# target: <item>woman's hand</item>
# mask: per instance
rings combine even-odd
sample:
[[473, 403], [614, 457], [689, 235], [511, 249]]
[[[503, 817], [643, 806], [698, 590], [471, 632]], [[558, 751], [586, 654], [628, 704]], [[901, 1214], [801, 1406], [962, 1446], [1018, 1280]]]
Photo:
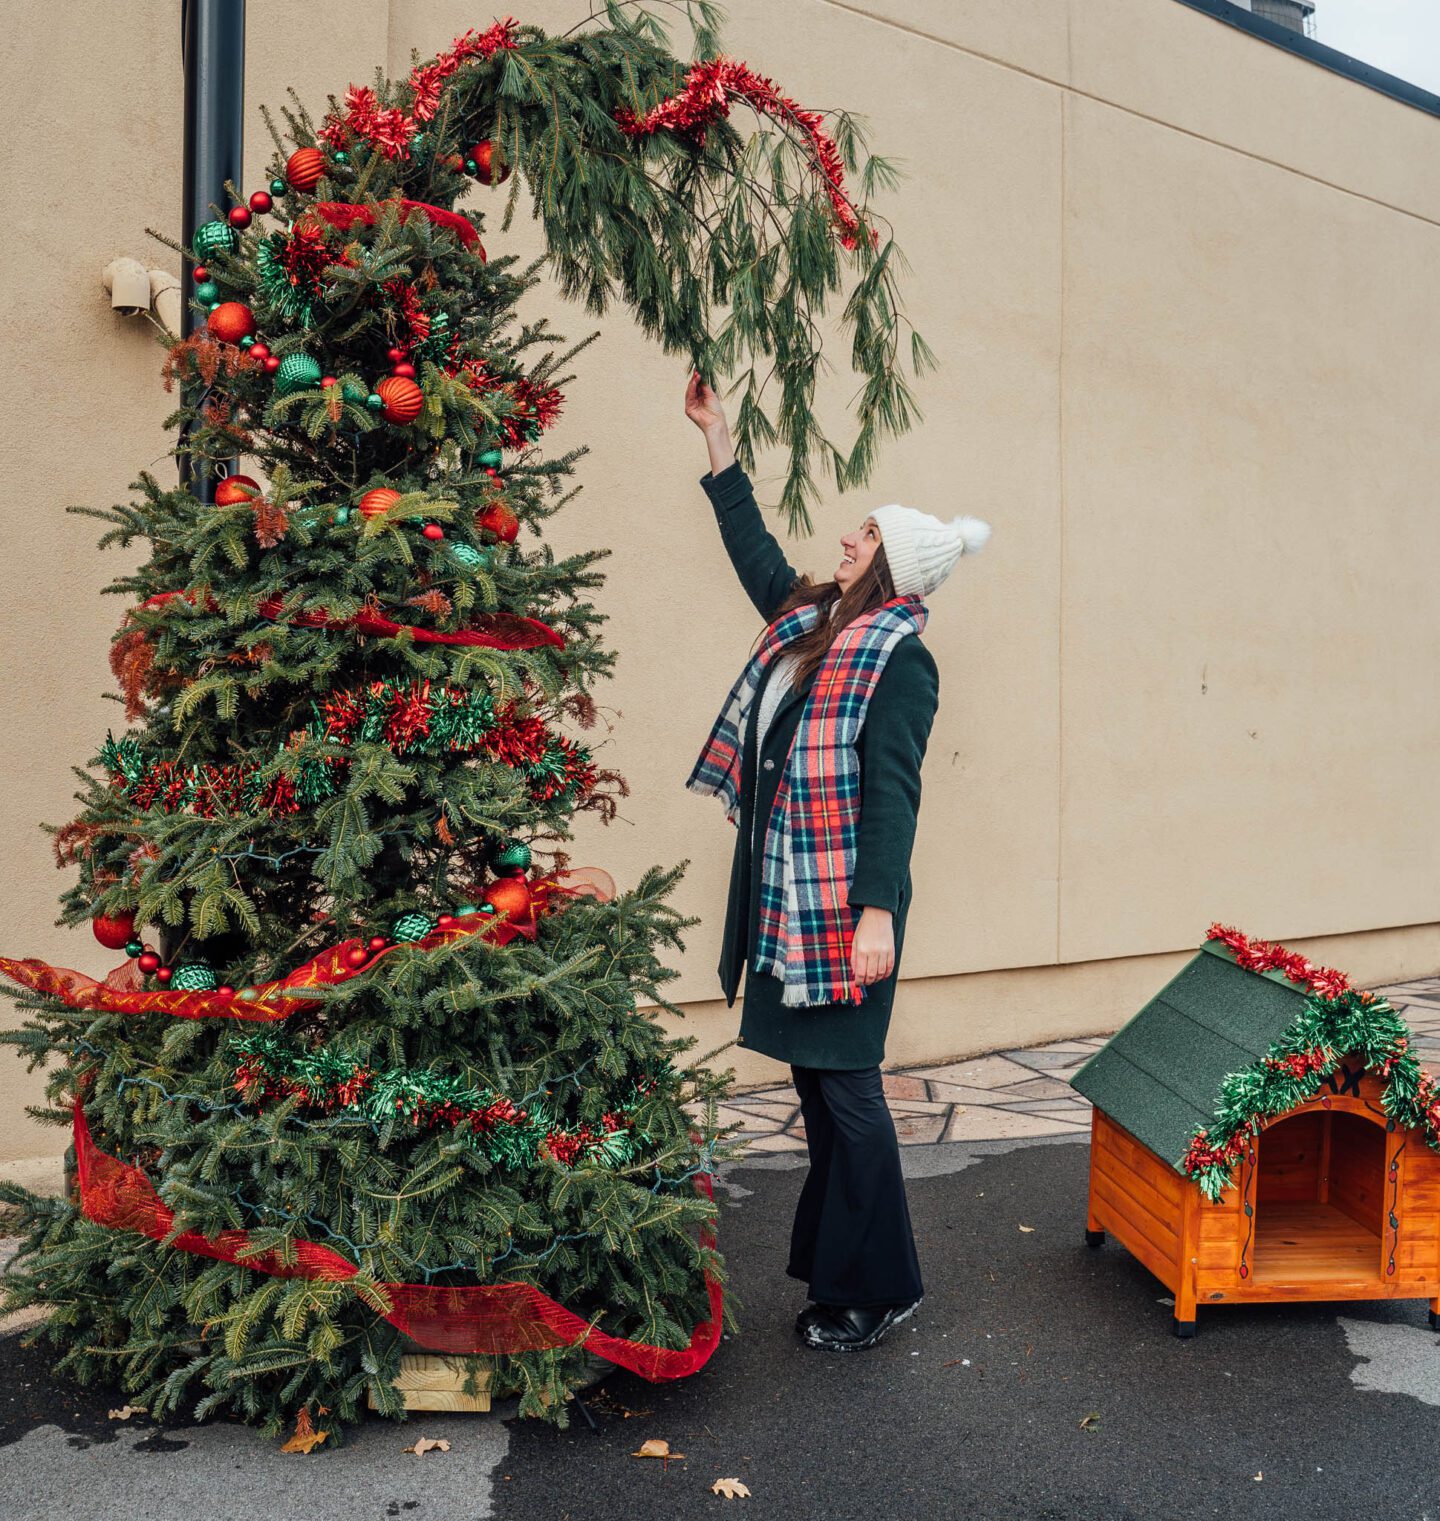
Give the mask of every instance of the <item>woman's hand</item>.
[[716, 474], [735, 461], [727, 422], [721, 401], [716, 392], [702, 380], [698, 372], [692, 372], [686, 388], [684, 407], [686, 415], [704, 434], [709, 455], [712, 474]]
[[890, 975], [894, 968], [895, 958], [892, 913], [887, 909], [869, 905], [864, 907], [852, 939], [851, 952], [851, 966], [857, 981], [863, 985], [874, 983]]

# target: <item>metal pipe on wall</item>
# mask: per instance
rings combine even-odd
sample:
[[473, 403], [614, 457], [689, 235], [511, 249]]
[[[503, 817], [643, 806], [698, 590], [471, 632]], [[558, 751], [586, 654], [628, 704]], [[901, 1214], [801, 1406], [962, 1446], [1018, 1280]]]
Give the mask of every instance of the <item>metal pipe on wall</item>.
[[[245, 0], [181, 0], [182, 53], [185, 85], [182, 184], [182, 239], [190, 249], [195, 229], [212, 217], [211, 203], [224, 208], [226, 180], [241, 185], [243, 172], [243, 129]], [[182, 337], [188, 337], [195, 327], [193, 265], [187, 260], [182, 261]], [[188, 457], [179, 456], [180, 483], [191, 488], [205, 502], [213, 498], [214, 476], [208, 471], [193, 477]]]

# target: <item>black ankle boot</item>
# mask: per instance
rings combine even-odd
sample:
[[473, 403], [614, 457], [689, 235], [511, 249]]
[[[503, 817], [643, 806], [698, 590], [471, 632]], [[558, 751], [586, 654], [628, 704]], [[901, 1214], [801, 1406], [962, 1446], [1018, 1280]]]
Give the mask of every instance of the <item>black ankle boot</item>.
[[918, 1299], [912, 1303], [885, 1307], [819, 1307], [802, 1332], [806, 1345], [817, 1349], [848, 1352], [868, 1349], [876, 1345], [891, 1327], [910, 1317], [922, 1302]]

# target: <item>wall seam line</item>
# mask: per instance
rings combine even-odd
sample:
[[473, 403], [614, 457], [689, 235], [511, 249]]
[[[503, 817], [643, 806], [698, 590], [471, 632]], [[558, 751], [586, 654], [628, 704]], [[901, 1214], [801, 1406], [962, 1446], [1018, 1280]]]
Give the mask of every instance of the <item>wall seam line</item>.
[[1440, 228], [1440, 219], [1349, 187], [1293, 165], [1122, 104], [1078, 87], [1072, 83], [1056, 80], [1010, 61], [867, 10], [844, 0], [820, 0], [823, 4], [874, 23], [935, 44], [1033, 80], [1039, 83], [1217, 148], [1275, 168], [1283, 172], [1433, 227]]

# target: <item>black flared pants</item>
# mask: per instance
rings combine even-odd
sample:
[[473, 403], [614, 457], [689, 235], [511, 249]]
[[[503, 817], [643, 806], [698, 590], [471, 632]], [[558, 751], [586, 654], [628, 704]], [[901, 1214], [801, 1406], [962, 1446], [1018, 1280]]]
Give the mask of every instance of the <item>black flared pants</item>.
[[811, 1164], [797, 1206], [786, 1273], [809, 1284], [812, 1301], [860, 1309], [916, 1302], [924, 1293], [908, 1210], [895, 1127], [886, 1104], [879, 1066], [856, 1070], [832, 1070], [791, 1065], [792, 1076], [800, 1100]]

